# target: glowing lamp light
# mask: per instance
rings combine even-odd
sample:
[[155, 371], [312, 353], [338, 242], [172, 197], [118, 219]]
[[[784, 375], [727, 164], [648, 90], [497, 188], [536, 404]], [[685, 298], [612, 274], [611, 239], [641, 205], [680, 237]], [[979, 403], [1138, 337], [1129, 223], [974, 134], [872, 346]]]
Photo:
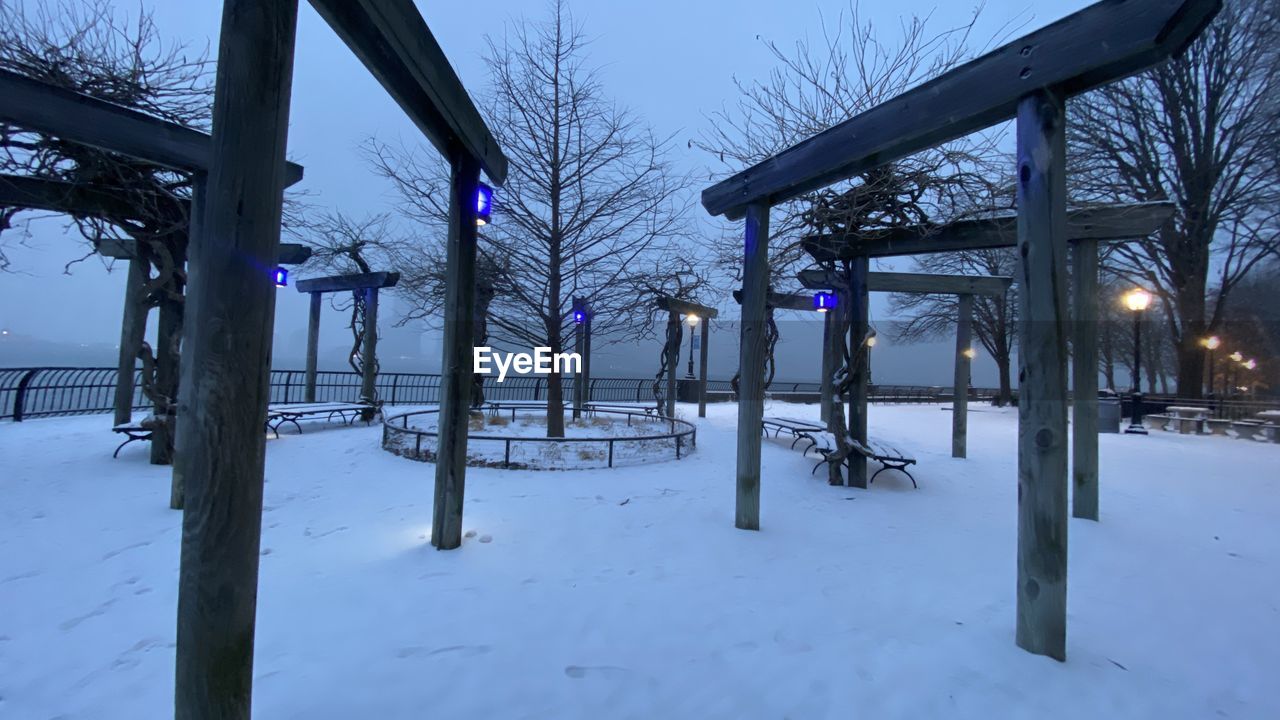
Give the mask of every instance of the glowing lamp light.
[[1125, 294], [1124, 299], [1124, 303], [1131, 311], [1140, 312], [1147, 309], [1151, 301], [1151, 294], [1140, 288], [1136, 288]]
[[479, 183], [477, 190], [477, 209], [476, 220], [477, 226], [484, 226], [490, 221], [492, 208], [492, 197], [493, 191], [491, 187], [483, 183]]
[[1232, 353], [1232, 354], [1228, 356], [1231, 360], [1238, 363], [1243, 361], [1243, 354], [1237, 351]]
[[1255, 359], [1250, 359], [1243, 363], [1243, 367], [1249, 370], [1253, 370], [1257, 368], [1257, 363]]
[[837, 307], [837, 297], [834, 293], [826, 292], [818, 292], [813, 297], [814, 309], [818, 312], [824, 313]]
[[963, 350], [961, 354], [966, 358], [970, 360], [976, 358], [977, 352], [974, 348], [970, 347]]
[[277, 267], [274, 271], [273, 276], [275, 285], [278, 287], [287, 287], [288, 269], [281, 267]]
[[877, 343], [877, 336], [873, 335], [865, 339], [865, 343], [868, 348], [874, 347]]
[[1217, 336], [1211, 336], [1203, 340], [1203, 343], [1206, 348], [1210, 350], [1216, 350], [1221, 344], [1221, 339]]
[[584, 323], [586, 320], [586, 312], [581, 309], [575, 309], [573, 312], [573, 318], [575, 323], [580, 324]]
[[700, 320], [700, 318], [695, 314], [691, 313], [686, 316], [686, 321], [691, 328], [696, 327]]

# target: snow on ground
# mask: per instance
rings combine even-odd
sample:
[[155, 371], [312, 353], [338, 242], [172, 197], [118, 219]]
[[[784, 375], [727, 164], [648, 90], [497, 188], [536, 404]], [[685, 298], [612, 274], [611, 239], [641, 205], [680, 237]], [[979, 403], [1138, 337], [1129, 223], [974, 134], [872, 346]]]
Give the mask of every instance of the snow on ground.
[[[1023, 652], [1014, 645], [1016, 412], [982, 407], [970, 414], [970, 460], [950, 459], [949, 413], [932, 406], [871, 408], [872, 433], [915, 450], [921, 489], [888, 471], [867, 491], [828, 487], [782, 439], [765, 441], [761, 532], [733, 528], [735, 407], [714, 404], [699, 425], [698, 451], [684, 460], [578, 473], [469, 469], [465, 526], [471, 535], [457, 552], [435, 552], [428, 543], [433, 468], [379, 450], [379, 428], [305, 425], [306, 433], [269, 440], [254, 691], [257, 717], [360, 718], [1136, 718], [1280, 718], [1280, 493], [1280, 446], [1216, 437], [1102, 435], [1102, 522], [1070, 521], [1069, 660], [1064, 664]], [[180, 515], [167, 509], [168, 472], [148, 465], [145, 445], [132, 444], [113, 462], [108, 416], [5, 423], [0, 433], [0, 718], [158, 718], [171, 714]], [[812, 418], [817, 408], [777, 405], [770, 413]]]

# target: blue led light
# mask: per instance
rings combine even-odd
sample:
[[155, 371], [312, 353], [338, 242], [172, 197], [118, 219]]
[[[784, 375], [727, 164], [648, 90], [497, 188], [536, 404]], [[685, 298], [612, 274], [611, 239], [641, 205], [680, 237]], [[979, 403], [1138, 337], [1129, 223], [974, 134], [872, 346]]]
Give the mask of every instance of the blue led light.
[[287, 286], [288, 270], [282, 267], [277, 267], [274, 271], [274, 282], [277, 287], [283, 287]]
[[477, 225], [480, 226], [487, 224], [490, 220], [492, 207], [492, 197], [493, 191], [491, 187], [483, 183], [479, 183], [477, 195]]
[[586, 319], [586, 314], [584, 310], [578, 309], [573, 312], [573, 316], [575, 323], [579, 324], [584, 323]]
[[834, 293], [826, 292], [818, 292], [813, 297], [814, 309], [819, 312], [826, 312], [837, 307], [837, 297]]

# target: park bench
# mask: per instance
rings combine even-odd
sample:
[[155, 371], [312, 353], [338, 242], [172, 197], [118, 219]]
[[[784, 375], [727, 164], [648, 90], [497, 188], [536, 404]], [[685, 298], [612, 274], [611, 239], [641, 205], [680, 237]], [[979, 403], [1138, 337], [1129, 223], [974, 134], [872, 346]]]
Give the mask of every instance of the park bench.
[[1189, 406], [1170, 406], [1165, 408], [1165, 412], [1173, 414], [1168, 425], [1172, 430], [1180, 434], [1199, 434], [1202, 430], [1204, 421], [1208, 419], [1210, 412], [1209, 408]]
[[784, 432], [794, 437], [790, 448], [794, 448], [797, 443], [803, 440], [809, 442], [804, 451], [805, 455], [812, 448], [819, 444], [818, 434], [826, 432], [826, 426], [815, 422], [783, 417], [765, 417], [762, 421], [762, 431], [767, 438], [771, 429], [775, 438]]
[[114, 426], [111, 430], [115, 433], [126, 435], [127, 437], [116, 449], [113, 454], [113, 458], [117, 458], [120, 451], [128, 444], [135, 441], [151, 441], [153, 432], [152, 427], [144, 426], [142, 422], [131, 422]]
[[354, 423], [357, 418], [367, 415], [366, 423], [371, 421], [373, 413], [377, 411], [377, 407], [368, 403], [323, 402], [319, 403], [269, 404], [266, 427], [279, 438], [279, 427], [286, 423], [292, 423], [301, 435], [302, 429], [298, 420], [312, 418], [324, 418], [331, 421], [336, 418], [349, 425]]
[[633, 404], [611, 403], [593, 402], [585, 403], [584, 409], [588, 411], [599, 410], [611, 410], [636, 413], [637, 412], [642, 412], [647, 415], [655, 415], [659, 412], [656, 406], [648, 404], [643, 405]]
[[1144, 424], [1148, 425], [1153, 429], [1158, 429], [1163, 431], [1169, 429], [1169, 423], [1175, 419], [1173, 416], [1164, 414], [1149, 414], [1144, 416]]
[[[870, 437], [865, 444], [847, 435], [845, 439], [852, 451], [868, 459], [881, 463], [882, 467], [870, 476], [869, 482], [874, 482], [875, 477], [886, 470], [898, 470], [910, 479], [914, 488], [919, 488], [913, 476], [906, 468], [917, 463], [916, 459], [889, 443]], [[848, 456], [839, 456], [831, 435], [828, 433], [817, 436], [816, 451], [824, 457], [814, 467], [811, 474], [824, 464], [835, 462], [848, 466]]]

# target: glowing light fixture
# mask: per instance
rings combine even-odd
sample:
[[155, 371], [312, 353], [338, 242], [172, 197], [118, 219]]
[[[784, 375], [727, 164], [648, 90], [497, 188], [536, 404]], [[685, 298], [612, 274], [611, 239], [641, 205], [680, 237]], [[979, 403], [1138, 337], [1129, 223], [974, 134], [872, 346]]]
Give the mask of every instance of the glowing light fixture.
[[1243, 361], [1243, 354], [1237, 351], [1232, 353], [1232, 354], [1228, 356], [1231, 360], [1238, 363]]
[[962, 351], [962, 355], [966, 358], [971, 360], [976, 358], [977, 352], [974, 348], [970, 347]]
[[1242, 364], [1247, 370], [1253, 370], [1257, 368], [1257, 363], [1255, 359], [1250, 359]]
[[868, 348], [874, 347], [877, 343], [877, 336], [873, 335], [866, 338], [865, 343]]
[[813, 297], [814, 309], [818, 312], [826, 312], [837, 307], [837, 297], [833, 292], [817, 292]]
[[1125, 305], [1132, 311], [1137, 312], [1141, 312], [1147, 309], [1151, 301], [1152, 297], [1150, 293], [1140, 288], [1136, 288], [1125, 294], [1124, 299]]
[[1216, 350], [1221, 344], [1221, 339], [1217, 336], [1210, 336], [1202, 341], [1203, 345], [1210, 350]]
[[686, 316], [686, 320], [687, 324], [691, 327], [696, 327], [700, 320], [699, 316], [695, 314], [691, 313]]
[[483, 183], [479, 183], [477, 190], [477, 209], [476, 220], [477, 226], [484, 226], [490, 221], [492, 208], [492, 197], [493, 191], [491, 187]]
[[274, 271], [273, 278], [274, 276], [274, 282], [277, 287], [286, 287], [288, 278], [288, 269], [281, 267], [277, 267]]
[[573, 318], [575, 323], [580, 324], [584, 323], [586, 320], [586, 312], [581, 309], [575, 309], [573, 312]]

